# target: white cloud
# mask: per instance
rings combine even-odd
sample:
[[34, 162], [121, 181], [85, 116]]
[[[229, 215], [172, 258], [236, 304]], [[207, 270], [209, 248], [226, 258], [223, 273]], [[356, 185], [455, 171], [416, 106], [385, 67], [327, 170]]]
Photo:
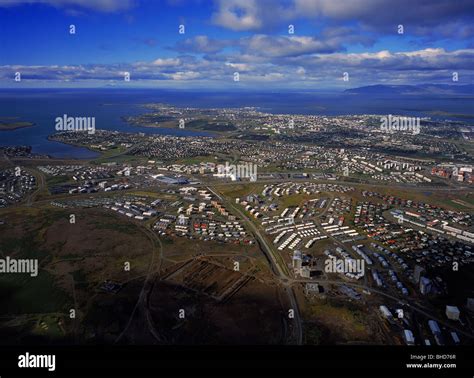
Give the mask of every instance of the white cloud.
[[367, 30], [380, 31], [391, 34], [395, 33], [398, 24], [403, 24], [410, 33], [426, 36], [430, 36], [436, 33], [444, 37], [451, 36], [463, 38], [474, 35], [474, 27], [472, 27], [474, 4], [473, 0], [456, 0], [454, 5], [452, 1], [416, 0], [308, 0], [289, 0], [285, 1], [259, 0], [215, 0], [217, 10], [213, 14], [212, 19], [215, 24], [235, 31], [248, 31], [263, 30], [277, 27], [287, 27], [289, 21], [303, 20], [313, 21], [328, 20], [340, 22], [357, 23]]
[[152, 64], [159, 67], [163, 67], [176, 66], [180, 65], [181, 62], [180, 59], [171, 58], [167, 58], [163, 59], [161, 58], [159, 58], [152, 62]]
[[218, 10], [212, 17], [215, 24], [237, 31], [259, 29], [262, 25], [262, 18], [258, 15], [259, 6], [257, 0], [218, 0]]
[[249, 64], [241, 63], [234, 63], [228, 62], [224, 64], [230, 67], [239, 71], [248, 71], [252, 68], [251, 67]]
[[177, 51], [187, 52], [202, 53], [215, 53], [231, 45], [235, 44], [235, 41], [227, 40], [222, 40], [212, 39], [204, 35], [200, 35], [198, 36], [181, 41], [176, 44], [173, 49]]
[[474, 78], [474, 49], [465, 49], [453, 51], [430, 48], [403, 52], [390, 52], [386, 50], [375, 52], [351, 53], [311, 54], [296, 56], [276, 56], [264, 57], [247, 54], [222, 54], [213, 60], [202, 58], [183, 56], [172, 58], [158, 58], [149, 62], [138, 62], [130, 64], [110, 65], [99, 64], [95, 65], [33, 66], [16, 65], [12, 66], [0, 66], [0, 83], [9, 85], [14, 83], [14, 72], [21, 72], [24, 83], [41, 81], [55, 83], [67, 80], [76, 83], [94, 80], [97, 81], [123, 83], [124, 72], [130, 72], [132, 83], [151, 83], [155, 81], [179, 82], [186, 81], [199, 81], [203, 83], [212, 83], [225, 87], [234, 71], [241, 72], [241, 81], [258, 87], [260, 83], [274, 82], [283, 85], [306, 87], [308, 82], [326, 83], [327, 86], [348, 85], [341, 80], [344, 71], [350, 74], [350, 86], [384, 83], [412, 84], [419, 83], [441, 83], [452, 84], [451, 77], [453, 71], [460, 72], [461, 83], [469, 84]]
[[167, 75], [169, 77], [177, 81], [187, 80], [191, 80], [196, 79], [200, 77], [200, 75], [198, 72], [190, 71], [182, 72], [180, 71], [175, 73]]
[[254, 36], [241, 40], [240, 45], [246, 53], [271, 57], [295, 56], [313, 53], [333, 52], [342, 48], [339, 42], [330, 40], [326, 41], [321, 40], [308, 36], [281, 36], [255, 35]]

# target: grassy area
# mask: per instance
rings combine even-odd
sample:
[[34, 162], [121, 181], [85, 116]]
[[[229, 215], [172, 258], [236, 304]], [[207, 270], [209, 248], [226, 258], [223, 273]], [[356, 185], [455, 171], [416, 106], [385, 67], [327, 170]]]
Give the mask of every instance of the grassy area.
[[168, 194], [159, 193], [150, 191], [142, 191], [139, 190], [135, 191], [128, 191], [127, 194], [131, 195], [140, 196], [144, 196], [156, 199], [160, 198], [161, 199], [166, 197], [167, 198], [171, 198], [175, 199], [178, 197], [176, 196], [172, 196]]
[[308, 253], [314, 256], [324, 256], [323, 252], [335, 243], [332, 240], [328, 238], [329, 239], [323, 239], [315, 242], [310, 248], [306, 250], [306, 253]]
[[101, 159], [107, 159], [122, 153], [126, 151], [126, 148], [122, 146], [117, 146], [119, 147], [114, 147], [105, 151], [99, 150], [95, 150], [96, 152], [100, 152], [101, 154], [100, 160]]
[[[407, 199], [414, 201], [427, 203], [449, 209], [454, 210], [460, 210], [460, 206], [452, 202], [453, 199], [460, 199], [464, 201], [466, 199], [471, 198], [471, 191], [432, 191], [429, 189], [413, 188], [400, 188], [398, 187], [395, 189], [389, 186], [385, 188], [380, 187], [374, 188], [369, 185], [359, 185], [359, 190], [373, 191], [382, 194]], [[376, 198], [367, 198], [363, 199], [361, 198], [362, 201], [376, 201]], [[356, 194], [352, 195], [356, 197]]]
[[214, 162], [214, 160], [215, 160], [213, 156], [195, 156], [197, 157], [193, 157], [181, 159], [176, 161], [176, 164], [199, 164], [202, 162]]
[[65, 176], [58, 176], [48, 177], [46, 180], [47, 185], [48, 187], [66, 183], [70, 180], [68, 176], [64, 175]]
[[0, 274], [0, 314], [7, 314], [42, 313], [60, 312], [64, 312], [68, 304], [71, 303], [66, 293], [59, 289], [55, 282], [54, 277], [44, 270], [40, 270], [38, 276], [32, 277], [26, 274]]
[[[48, 210], [33, 208], [11, 209], [1, 218], [6, 220], [0, 235], [0, 257], [9, 256], [19, 258], [37, 258], [39, 262], [39, 275], [33, 278], [28, 274], [0, 274], [0, 315], [15, 316], [6, 322], [2, 331], [2, 337], [7, 331], [13, 339], [33, 336], [59, 339], [69, 334], [70, 328], [66, 323], [63, 330], [57, 323], [62, 316], [66, 321], [69, 309], [77, 302], [79, 317], [88, 312], [88, 308], [95, 308], [103, 302], [96, 298], [98, 285], [106, 279], [124, 281], [145, 275], [149, 266], [153, 247], [148, 238], [136, 224], [120, 217], [94, 209], [74, 209], [76, 216], [76, 224], [69, 224], [69, 213], [58, 209]], [[131, 272], [124, 272], [124, 261], [131, 262]], [[115, 311], [120, 306], [110, 302]], [[131, 309], [124, 316], [129, 316]]]
[[315, 324], [307, 324], [305, 325], [304, 336], [304, 343], [308, 345], [319, 345], [321, 342], [322, 336], [322, 332], [319, 326]]
[[252, 194], [256, 193], [260, 193], [263, 189], [263, 185], [255, 183], [240, 183], [233, 185], [227, 185], [215, 186], [223, 195], [232, 199], [237, 197], [241, 197]]
[[[39, 272], [37, 277], [32, 277], [28, 274], [18, 274], [14, 273], [6, 274], [0, 274], [0, 313], [37, 313], [62, 311], [68, 302], [68, 296], [55, 285], [55, 278], [42, 268], [51, 258], [49, 252], [43, 249], [40, 244], [43, 238], [46, 225], [51, 223], [60, 216], [51, 212], [41, 212], [41, 221], [37, 223], [33, 217], [28, 217], [23, 226], [26, 232], [20, 238], [12, 232], [7, 232], [2, 235], [0, 254], [3, 258], [7, 256], [14, 257], [18, 259], [38, 259]], [[39, 211], [30, 209], [22, 209], [22, 217], [29, 213], [37, 215]]]
[[281, 197], [280, 201], [280, 205], [282, 209], [283, 209], [290, 206], [297, 206], [301, 205], [303, 201], [311, 199], [316, 197], [316, 195], [300, 194], [293, 194], [293, 195]]
[[10, 237], [6, 236], [1, 239], [2, 243], [1, 242], [0, 256], [4, 257], [7, 256], [11, 256], [15, 255], [16, 258], [20, 258], [29, 259], [33, 258], [38, 259], [40, 263], [42, 259], [47, 257], [48, 255], [45, 251], [41, 250], [34, 238], [31, 234], [30, 235], [26, 235], [20, 239], [14, 237]]
[[59, 319], [58, 316], [52, 315], [46, 315], [39, 317], [32, 330], [32, 334], [43, 336], [47, 336], [53, 338], [58, 338], [65, 335], [58, 324]]
[[118, 162], [116, 163], [129, 162], [137, 162], [139, 163], [146, 162], [148, 159], [144, 157], [131, 155], [121, 155], [126, 151], [126, 147], [121, 146], [105, 151], [95, 151], [101, 153], [100, 157], [91, 161], [92, 164], [98, 165], [103, 163]]
[[348, 307], [351, 305], [343, 305], [336, 303], [331, 303], [326, 300], [319, 300], [315, 303], [309, 304], [306, 310], [306, 315], [309, 319], [323, 324], [334, 332], [348, 340], [364, 340], [368, 337], [367, 327], [363, 320], [365, 315], [357, 309]]
[[186, 123], [185, 127], [190, 129], [206, 131], [222, 132], [234, 131], [238, 129], [231, 123], [226, 121], [216, 121], [205, 119], [199, 119], [197, 120], [193, 120]]
[[140, 232], [137, 227], [137, 226], [131, 223], [129, 224], [120, 223], [110, 222], [105, 222], [104, 220], [100, 220], [102, 221], [92, 223], [97, 230], [110, 230], [127, 233], [128, 234], [136, 234]]

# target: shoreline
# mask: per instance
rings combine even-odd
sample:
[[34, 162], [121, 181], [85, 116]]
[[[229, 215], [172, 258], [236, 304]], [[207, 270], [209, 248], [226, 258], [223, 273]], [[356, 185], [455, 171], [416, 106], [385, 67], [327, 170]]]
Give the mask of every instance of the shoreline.
[[71, 146], [75, 148], [81, 148], [86, 150], [90, 152], [98, 154], [98, 156], [92, 157], [70, 157], [72, 156], [64, 157], [58, 157], [52, 156], [51, 154], [47, 154], [52, 158], [55, 159], [59, 159], [80, 160], [93, 160], [101, 157], [102, 153], [98, 151], [96, 151], [86, 146], [67, 143], [57, 140], [51, 138], [50, 134], [47, 138], [48, 141], [51, 142], [59, 143], [67, 146]]
[[35, 123], [27, 122], [18, 122], [8, 123], [4, 124], [0, 119], [0, 131], [12, 131], [20, 129], [32, 127], [36, 126], [36, 124]]

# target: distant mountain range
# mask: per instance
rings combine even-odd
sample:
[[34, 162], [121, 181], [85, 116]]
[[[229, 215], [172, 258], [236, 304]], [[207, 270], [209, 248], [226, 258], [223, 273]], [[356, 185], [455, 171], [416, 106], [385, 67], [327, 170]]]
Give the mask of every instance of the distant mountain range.
[[355, 88], [345, 90], [344, 93], [353, 94], [378, 95], [474, 95], [474, 85], [459, 85], [437, 84], [428, 84], [426, 85], [374, 85]]

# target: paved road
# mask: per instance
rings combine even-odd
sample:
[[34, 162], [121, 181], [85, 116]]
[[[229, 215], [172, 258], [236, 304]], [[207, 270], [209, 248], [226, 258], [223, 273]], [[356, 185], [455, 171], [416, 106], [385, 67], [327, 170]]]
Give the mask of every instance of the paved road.
[[156, 256], [156, 252], [157, 248], [156, 243], [159, 247], [160, 260], [158, 273], [160, 273], [163, 256], [163, 249], [162, 244], [158, 237], [155, 233], [144, 226], [141, 227], [141, 229], [151, 241], [153, 246], [152, 251], [151, 259], [146, 277], [143, 286], [136, 304], [124, 329], [116, 339], [114, 343], [118, 343], [128, 330], [139, 307], [145, 308], [145, 315], [147, 322], [148, 327], [155, 338], [159, 338], [157, 335], [148, 312], [147, 313], [148, 306], [147, 304], [148, 292], [153, 285], [151, 281], [154, 276], [155, 272], [154, 267]]
[[280, 261], [281, 257], [275, 255], [275, 253], [271, 247], [255, 225], [241, 210], [234, 206], [231, 202], [227, 200], [219, 193], [214, 189], [210, 187], [206, 188], [218, 197], [220, 201], [228, 207], [230, 207], [240, 216], [255, 235], [261, 244], [267, 257], [272, 264], [272, 270], [277, 273], [280, 279], [284, 280], [288, 278], [288, 272], [286, 267], [282, 267], [282, 262]]
[[288, 296], [291, 307], [294, 311], [295, 340], [298, 345], [302, 344], [303, 340], [302, 324], [297, 301], [293, 289], [288, 286], [289, 279], [288, 271], [282, 258], [278, 253], [274, 251], [272, 247], [261, 234], [259, 230], [251, 220], [239, 209], [214, 189], [208, 186], [207, 189], [215, 195], [223, 204], [237, 213], [252, 231], [261, 244], [262, 249], [270, 262], [272, 271], [276, 275], [278, 280], [282, 283], [284, 289]]
[[31, 207], [37, 196], [40, 191], [48, 189], [46, 187], [46, 181], [44, 175], [40, 172], [36, 170], [34, 170], [34, 175], [36, 179], [37, 183], [37, 189], [33, 192], [27, 195], [26, 200], [26, 206]]

